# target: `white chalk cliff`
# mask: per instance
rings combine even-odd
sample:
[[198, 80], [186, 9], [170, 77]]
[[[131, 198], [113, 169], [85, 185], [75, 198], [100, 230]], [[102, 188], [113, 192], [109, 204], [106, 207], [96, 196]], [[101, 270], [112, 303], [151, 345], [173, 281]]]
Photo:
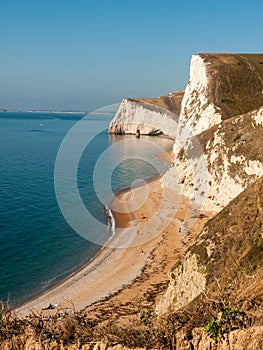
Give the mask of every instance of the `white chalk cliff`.
[[[259, 147], [258, 141], [254, 142], [255, 138], [259, 139], [258, 134], [262, 133], [263, 97], [263, 86], [262, 55], [251, 55], [202, 54], [194, 55], [191, 61], [190, 80], [185, 91], [182, 103], [182, 108], [173, 149], [174, 155], [174, 166], [165, 174], [163, 182], [165, 187], [173, 189], [177, 188], [180, 182], [182, 194], [189, 196], [197, 205], [204, 209], [217, 212], [225, 206], [235, 197], [258, 178], [263, 175], [262, 154], [258, 151]], [[239, 115], [240, 111], [246, 111], [246, 114]], [[243, 97], [243, 90], [248, 91]]]
[[181, 143], [175, 143], [173, 150], [175, 159], [173, 167], [168, 170], [163, 179], [163, 186], [172, 189], [177, 189], [180, 183], [182, 193], [189, 197], [199, 205], [200, 209], [217, 212], [227, 205], [230, 201], [243, 191], [258, 178], [263, 175], [263, 155], [260, 150], [262, 146], [260, 141], [260, 134], [263, 135], [263, 106], [257, 110], [247, 114], [229, 119], [223, 123], [208, 130], [199, 135], [188, 139]]
[[190, 71], [190, 80], [186, 88], [182, 103], [180, 122], [181, 122], [180, 128], [183, 128], [186, 124], [188, 128], [194, 134], [198, 134], [216, 124], [220, 123], [222, 119], [222, 114], [220, 110], [213, 102], [209, 100], [210, 95], [209, 86], [209, 78], [207, 72], [207, 65], [204, 60], [200, 55], [194, 55], [191, 60]]
[[197, 135], [215, 125], [229, 118], [247, 113], [262, 106], [263, 104], [263, 68], [262, 55], [242, 54], [199, 54], [192, 56], [190, 68], [190, 80], [186, 88], [181, 107], [179, 133], [186, 124], [193, 135]]
[[172, 93], [166, 96], [162, 96], [155, 99], [124, 99], [121, 103], [119, 108], [109, 127], [109, 133], [118, 133], [123, 130], [127, 134], [136, 134], [138, 128], [140, 131], [141, 135], [163, 135], [171, 138], [175, 137], [177, 126], [180, 110], [181, 100], [183, 96], [183, 92]]

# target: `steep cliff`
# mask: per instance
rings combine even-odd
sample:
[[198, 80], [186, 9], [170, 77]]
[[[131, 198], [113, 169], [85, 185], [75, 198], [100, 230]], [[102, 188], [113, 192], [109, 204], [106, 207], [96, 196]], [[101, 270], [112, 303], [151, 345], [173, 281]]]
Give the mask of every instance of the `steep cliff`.
[[235, 197], [251, 184], [259, 177], [263, 175], [263, 154], [261, 150], [263, 146], [263, 106], [257, 110], [244, 115], [235, 117], [228, 119], [196, 136], [188, 139], [182, 143], [175, 142], [174, 149], [175, 158], [174, 165], [165, 175], [163, 181], [164, 186], [168, 188], [175, 189], [180, 184], [182, 193], [190, 197], [200, 207], [212, 211], [218, 212]]
[[175, 92], [168, 95], [153, 99], [124, 99], [121, 104], [115, 116], [111, 122], [109, 128], [109, 133], [116, 133], [123, 131], [127, 134], [136, 134], [137, 129], [139, 129], [142, 135], [162, 135], [173, 138], [175, 137], [176, 130], [181, 107], [181, 103], [183, 96], [183, 91]]
[[263, 105], [263, 54], [208, 54], [203, 54], [193, 55], [190, 68], [190, 80], [186, 88], [182, 104], [179, 133], [185, 124], [191, 131], [195, 135], [231, 117], [247, 113]]

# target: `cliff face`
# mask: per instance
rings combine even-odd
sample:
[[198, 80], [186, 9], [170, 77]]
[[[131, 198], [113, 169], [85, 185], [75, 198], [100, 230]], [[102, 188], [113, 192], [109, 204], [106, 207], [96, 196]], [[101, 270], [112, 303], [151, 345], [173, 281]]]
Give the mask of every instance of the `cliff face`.
[[180, 184], [182, 193], [188, 196], [198, 203], [201, 208], [212, 211], [218, 212], [234, 198], [258, 178], [263, 175], [263, 154], [261, 150], [263, 146], [263, 106], [257, 110], [241, 116], [231, 118], [214, 127], [209, 129], [198, 135], [188, 139], [183, 143], [175, 143], [174, 148], [175, 161], [173, 166], [165, 175], [163, 181], [164, 186], [168, 188], [174, 189]]
[[196, 205], [207, 210], [218, 212], [250, 184], [263, 175], [262, 154], [259, 150], [261, 146], [263, 109], [263, 55], [205, 54], [193, 55], [190, 70], [190, 80], [184, 94], [181, 113], [178, 124], [173, 151], [175, 160], [174, 165], [166, 174], [164, 178], [164, 187], [175, 189], [180, 183], [182, 193], [191, 198]]
[[229, 54], [199, 54], [192, 57], [190, 69], [190, 80], [186, 88], [182, 103], [181, 118], [181, 128], [186, 124], [194, 135], [198, 134], [205, 130], [222, 121], [235, 116], [247, 113], [263, 105], [263, 55], [259, 54], [255, 55]]
[[188, 251], [182, 261], [175, 265], [170, 274], [170, 283], [168, 288], [164, 296], [161, 300], [158, 306], [158, 311], [159, 315], [164, 314], [162, 313], [178, 310], [186, 305], [190, 302], [196, 297], [205, 289], [206, 281], [206, 268], [200, 260], [198, 254]]
[[173, 138], [175, 137], [176, 130], [181, 107], [181, 102], [183, 95], [183, 91], [177, 92], [154, 99], [124, 99], [121, 104], [115, 116], [111, 122], [109, 128], [109, 133], [113, 133], [123, 131], [127, 134], [136, 134], [137, 129], [140, 129], [140, 133], [143, 135], [162, 135]]

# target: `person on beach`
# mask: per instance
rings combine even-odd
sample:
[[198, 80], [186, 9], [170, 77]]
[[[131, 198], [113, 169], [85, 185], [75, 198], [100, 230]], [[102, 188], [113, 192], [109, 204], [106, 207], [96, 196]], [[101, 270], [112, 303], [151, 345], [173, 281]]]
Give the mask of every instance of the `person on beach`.
[[59, 305], [57, 304], [51, 304], [50, 302], [49, 306], [45, 307], [47, 308], [42, 308], [42, 310], [50, 310], [54, 309]]

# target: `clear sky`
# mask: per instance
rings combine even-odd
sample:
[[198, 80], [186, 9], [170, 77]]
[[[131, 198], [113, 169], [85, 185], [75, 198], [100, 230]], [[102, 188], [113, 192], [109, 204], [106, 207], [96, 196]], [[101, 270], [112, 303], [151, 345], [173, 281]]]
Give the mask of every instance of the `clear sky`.
[[90, 110], [121, 101], [125, 97], [154, 97], [184, 88], [189, 78], [189, 66], [191, 55], [200, 52], [263, 52], [263, 0], [182, 1], [172, 0], [58, 0], [0, 0], [0, 108], [37, 109], [35, 108]]

